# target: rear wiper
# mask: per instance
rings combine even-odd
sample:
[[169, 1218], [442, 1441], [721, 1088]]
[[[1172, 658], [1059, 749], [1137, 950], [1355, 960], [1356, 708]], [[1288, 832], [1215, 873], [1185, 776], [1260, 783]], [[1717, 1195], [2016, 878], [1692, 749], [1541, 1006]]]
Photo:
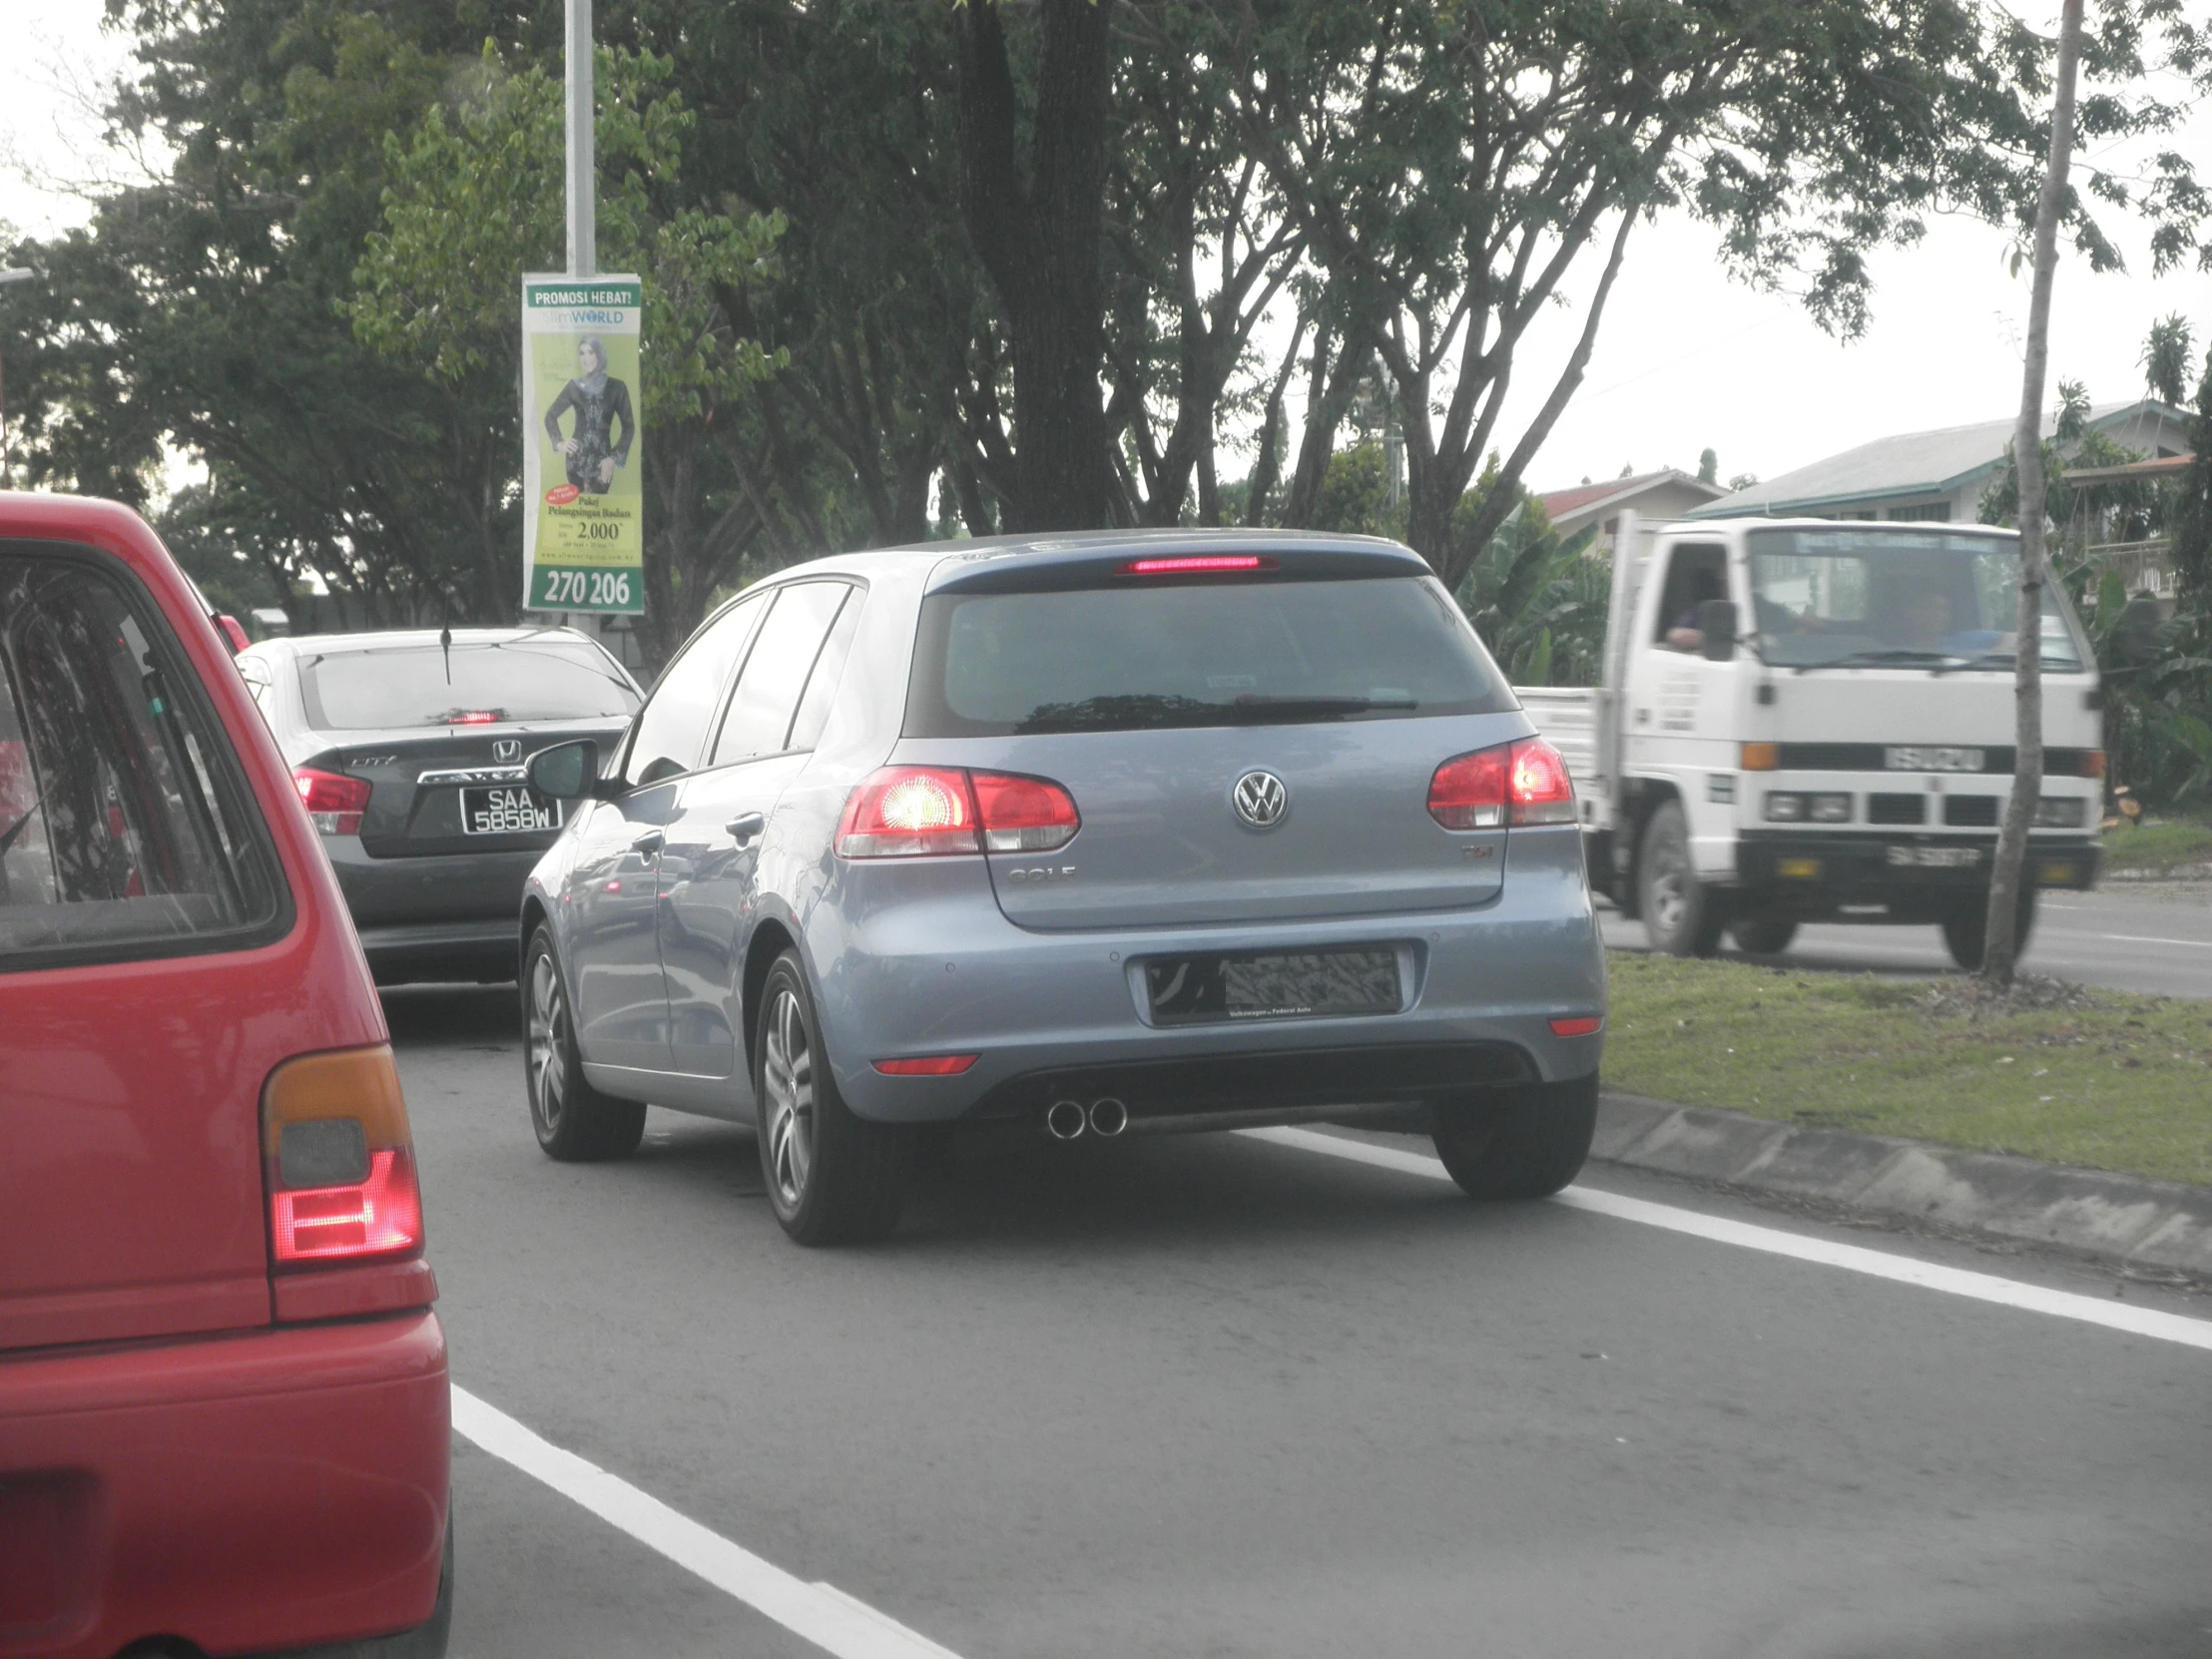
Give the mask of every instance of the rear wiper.
[[1375, 699], [1348, 697], [1276, 697], [1254, 694], [1239, 697], [1231, 707], [1239, 721], [1325, 719], [1383, 710], [1417, 710], [1418, 701], [1410, 699]]
[[1795, 665], [1797, 672], [1801, 674], [1810, 670], [1857, 665], [1892, 663], [1947, 664], [1962, 661], [1955, 653], [1900, 648], [1857, 652], [1819, 662]]
[[1017, 734], [1092, 728], [1130, 728], [1192, 723], [1194, 718], [1208, 715], [1220, 707], [1186, 697], [1151, 694], [1098, 695], [1078, 702], [1040, 705], [1014, 727]]

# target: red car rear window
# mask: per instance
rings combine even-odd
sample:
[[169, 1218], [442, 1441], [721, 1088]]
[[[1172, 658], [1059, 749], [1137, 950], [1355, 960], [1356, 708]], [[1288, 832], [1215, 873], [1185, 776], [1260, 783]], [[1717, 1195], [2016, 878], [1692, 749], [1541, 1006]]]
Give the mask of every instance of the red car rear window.
[[96, 555], [42, 544], [0, 542], [0, 971], [201, 951], [276, 928], [289, 904], [266, 830], [227, 739], [168, 629], [135, 584]]

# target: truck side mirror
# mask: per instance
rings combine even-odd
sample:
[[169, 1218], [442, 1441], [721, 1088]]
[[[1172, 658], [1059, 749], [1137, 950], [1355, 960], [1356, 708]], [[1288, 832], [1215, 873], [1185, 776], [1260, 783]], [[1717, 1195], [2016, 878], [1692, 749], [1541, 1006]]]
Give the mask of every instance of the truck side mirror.
[[1733, 660], [1738, 642], [1736, 605], [1726, 598], [1702, 601], [1696, 609], [1696, 624], [1702, 635], [1702, 654], [1708, 661], [1723, 662]]
[[557, 800], [567, 801], [596, 796], [599, 783], [598, 746], [592, 739], [579, 739], [560, 744], [532, 755], [524, 765], [528, 785], [539, 793]]

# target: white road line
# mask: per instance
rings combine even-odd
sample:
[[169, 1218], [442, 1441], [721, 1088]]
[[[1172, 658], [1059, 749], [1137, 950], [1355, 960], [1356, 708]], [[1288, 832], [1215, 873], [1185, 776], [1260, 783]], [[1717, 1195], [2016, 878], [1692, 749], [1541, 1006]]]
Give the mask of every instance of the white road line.
[[2088, 936], [2114, 941], [2154, 943], [2212, 950], [2212, 941], [2179, 939], [2161, 937], [2099, 933]]
[[[1987, 1274], [1932, 1264], [1859, 1246], [1708, 1215], [1575, 1185], [1552, 1201], [1572, 1208], [1738, 1247], [1859, 1273], [1904, 1284], [2212, 1352], [2212, 1322], [2022, 1283]], [[1436, 1158], [1306, 1130], [1283, 1128], [1238, 1131], [1251, 1138], [1426, 1178], [1448, 1181], [1450, 1177]]]
[[705, 1527], [629, 1482], [548, 1441], [511, 1416], [457, 1385], [451, 1388], [453, 1428], [483, 1450], [515, 1466], [647, 1546], [838, 1659], [959, 1659], [954, 1653], [828, 1583], [808, 1583]]

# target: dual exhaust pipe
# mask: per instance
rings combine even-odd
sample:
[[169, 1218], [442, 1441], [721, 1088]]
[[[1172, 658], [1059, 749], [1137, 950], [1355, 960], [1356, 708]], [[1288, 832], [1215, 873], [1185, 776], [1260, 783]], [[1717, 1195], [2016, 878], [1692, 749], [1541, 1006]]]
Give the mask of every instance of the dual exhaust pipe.
[[1074, 1142], [1087, 1132], [1103, 1139], [1119, 1137], [1129, 1126], [1129, 1113], [1125, 1103], [1115, 1097], [1103, 1097], [1086, 1105], [1073, 1099], [1062, 1099], [1051, 1105], [1044, 1115], [1044, 1127], [1053, 1139], [1063, 1142]]

